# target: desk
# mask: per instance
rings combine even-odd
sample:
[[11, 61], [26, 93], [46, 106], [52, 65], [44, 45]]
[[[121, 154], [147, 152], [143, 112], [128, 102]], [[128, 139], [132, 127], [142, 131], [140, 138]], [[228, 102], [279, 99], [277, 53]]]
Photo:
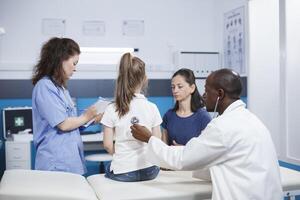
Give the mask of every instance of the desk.
[[104, 149], [103, 144], [103, 132], [99, 132], [101, 133], [89, 134], [85, 135], [81, 135], [82, 140], [84, 145], [84, 151], [89, 151], [102, 150]]
[[98, 142], [103, 142], [103, 132], [99, 132], [101, 133], [89, 134], [85, 135], [81, 135], [81, 136], [83, 143]]

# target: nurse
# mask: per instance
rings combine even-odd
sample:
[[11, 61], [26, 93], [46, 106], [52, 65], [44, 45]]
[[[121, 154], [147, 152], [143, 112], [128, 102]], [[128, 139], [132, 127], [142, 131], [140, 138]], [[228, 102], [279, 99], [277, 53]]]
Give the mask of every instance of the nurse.
[[227, 69], [221, 69], [210, 74], [206, 80], [204, 100], [208, 111], [215, 111], [220, 115], [210, 122], [199, 137], [191, 139], [185, 146], [168, 146], [160, 140], [151, 136], [148, 129], [139, 125], [134, 125], [131, 127], [133, 135], [135, 138], [148, 143], [148, 149], [147, 158], [154, 164], [163, 167], [178, 170], [188, 170], [209, 169], [213, 187], [212, 200], [236, 199], [275, 200], [280, 200], [283, 196], [280, 177], [278, 161], [270, 133], [261, 121], [253, 114], [245, 108], [245, 104], [240, 100], [240, 96], [242, 89], [241, 79], [237, 73]]
[[173, 96], [176, 101], [174, 108], [167, 111], [163, 118], [163, 124], [162, 122], [163, 132], [162, 137], [163, 141], [169, 145], [178, 145], [176, 144], [184, 145], [192, 138], [200, 135], [202, 130], [204, 129], [211, 120], [211, 118], [208, 113], [204, 108], [204, 104], [203, 99], [199, 93], [197, 87], [195, 83], [195, 77], [193, 71], [189, 69], [182, 68], [175, 72], [172, 77], [171, 84], [172, 92]]
[[79, 59], [80, 49], [77, 43], [71, 39], [65, 38], [52, 38], [43, 45], [40, 55], [40, 59], [34, 69], [32, 80], [34, 87], [32, 95], [33, 125], [33, 130], [34, 144], [36, 149], [35, 170], [61, 171], [82, 174], [86, 173], [85, 161], [83, 151], [83, 145], [78, 128], [96, 116], [96, 107], [89, 107], [83, 114], [78, 117], [76, 109], [69, 93], [66, 87], [67, 82], [75, 71]]

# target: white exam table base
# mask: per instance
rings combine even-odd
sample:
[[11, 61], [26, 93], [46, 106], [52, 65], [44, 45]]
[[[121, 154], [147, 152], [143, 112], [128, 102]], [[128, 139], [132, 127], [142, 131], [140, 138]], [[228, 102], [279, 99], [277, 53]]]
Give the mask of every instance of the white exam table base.
[[[185, 199], [189, 200], [210, 198], [212, 189], [210, 182], [191, 178], [191, 172], [161, 171], [158, 177], [151, 181], [127, 183], [114, 181], [106, 178], [102, 174], [89, 176], [87, 179], [79, 175], [61, 172], [52, 172], [28, 170], [7, 170], [3, 176], [0, 185], [0, 199], [3, 200], [98, 200], [109, 200], [122, 199], [130, 200], [145, 199], [150, 200]], [[300, 195], [300, 172], [284, 168], [280, 168], [281, 173], [283, 189], [286, 196]]]

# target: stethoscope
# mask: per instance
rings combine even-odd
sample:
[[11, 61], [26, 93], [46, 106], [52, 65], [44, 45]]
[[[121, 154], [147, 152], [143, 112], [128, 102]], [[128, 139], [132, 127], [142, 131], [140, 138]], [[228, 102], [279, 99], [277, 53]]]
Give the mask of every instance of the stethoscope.
[[131, 118], [131, 121], [130, 121], [132, 125], [137, 124], [139, 123], [139, 119], [138, 118], [134, 116], [134, 117]]
[[220, 97], [218, 95], [214, 109], [213, 113], [214, 112], [212, 119], [213, 117], [213, 119], [216, 118], [218, 115], [217, 108], [219, 101]]
[[70, 95], [67, 94], [67, 90], [64, 86], [60, 86], [51, 78], [53, 77], [49, 77], [49, 78], [51, 81], [58, 89], [63, 91], [64, 97], [65, 100], [70, 108], [70, 110], [73, 110], [75, 108], [75, 104], [71, 98]]
[[61, 88], [62, 88], [65, 99], [67, 103], [71, 110], [75, 108], [75, 104], [71, 98], [70, 95], [67, 94], [67, 90], [62, 86]]

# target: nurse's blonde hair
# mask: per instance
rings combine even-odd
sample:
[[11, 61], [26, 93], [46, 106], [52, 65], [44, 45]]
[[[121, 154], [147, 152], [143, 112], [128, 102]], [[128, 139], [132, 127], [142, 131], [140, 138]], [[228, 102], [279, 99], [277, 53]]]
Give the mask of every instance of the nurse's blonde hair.
[[134, 96], [134, 94], [139, 87], [145, 87], [146, 85], [145, 63], [140, 59], [137, 57], [132, 56], [130, 53], [125, 53], [122, 57], [120, 62], [119, 69], [115, 92], [115, 97], [116, 113], [117, 111], [120, 118], [129, 112], [130, 103]]

